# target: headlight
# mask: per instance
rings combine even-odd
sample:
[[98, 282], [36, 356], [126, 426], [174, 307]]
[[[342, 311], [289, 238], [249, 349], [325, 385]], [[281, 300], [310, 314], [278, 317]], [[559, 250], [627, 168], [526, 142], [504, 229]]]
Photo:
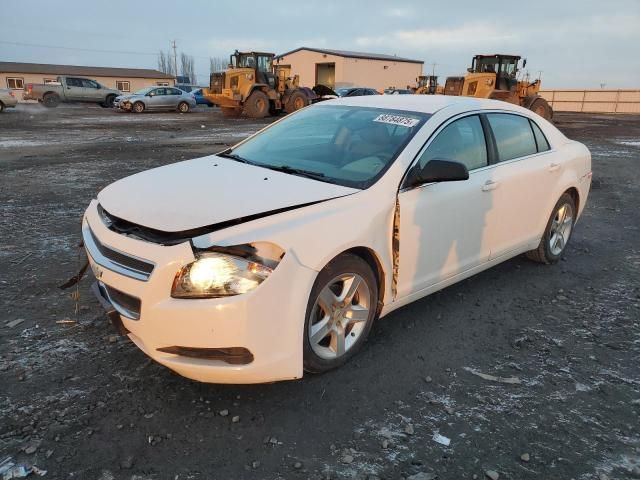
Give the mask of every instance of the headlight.
[[197, 260], [185, 266], [179, 271], [174, 280], [171, 296], [175, 298], [210, 298], [230, 296], [246, 293], [256, 288], [273, 272], [273, 268], [253, 260], [221, 252], [202, 252], [197, 254]]

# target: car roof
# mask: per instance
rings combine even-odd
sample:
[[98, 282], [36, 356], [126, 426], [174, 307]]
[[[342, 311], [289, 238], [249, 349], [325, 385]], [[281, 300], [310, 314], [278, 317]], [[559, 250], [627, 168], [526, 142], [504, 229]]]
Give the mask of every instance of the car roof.
[[488, 99], [482, 99], [470, 97], [439, 95], [376, 95], [374, 96], [348, 97], [343, 97], [322, 102], [318, 105], [344, 105], [402, 110], [432, 114], [444, 108], [454, 106], [460, 109], [472, 110], [485, 109], [492, 109], [509, 110], [521, 112], [526, 110], [516, 105], [501, 101]]

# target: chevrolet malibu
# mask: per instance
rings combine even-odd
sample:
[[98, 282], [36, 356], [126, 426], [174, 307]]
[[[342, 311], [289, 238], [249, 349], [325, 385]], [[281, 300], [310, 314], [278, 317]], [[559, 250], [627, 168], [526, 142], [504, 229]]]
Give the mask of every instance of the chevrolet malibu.
[[524, 252], [533, 260], [550, 265], [560, 260], [587, 199], [591, 181], [591, 157], [586, 147], [569, 139], [547, 121], [528, 110], [499, 101], [443, 96], [366, 96], [333, 100], [307, 107], [276, 122], [237, 145], [218, 154], [164, 166], [117, 181], [100, 192], [87, 208], [82, 225], [84, 243], [95, 278], [94, 290], [118, 328], [152, 359], [187, 377], [205, 382], [251, 383], [300, 378], [304, 372], [323, 372], [342, 365], [362, 347], [375, 321], [398, 308]]

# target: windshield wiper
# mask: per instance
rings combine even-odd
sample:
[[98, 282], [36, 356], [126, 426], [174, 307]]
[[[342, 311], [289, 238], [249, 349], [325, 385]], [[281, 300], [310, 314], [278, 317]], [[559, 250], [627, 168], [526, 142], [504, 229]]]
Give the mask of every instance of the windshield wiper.
[[218, 156], [231, 159], [239, 162], [248, 164], [255, 165], [254, 163], [238, 155], [233, 153], [232, 154], [230, 150], [216, 154]]
[[274, 166], [261, 164], [258, 166], [262, 166], [269, 169], [282, 172], [314, 179], [317, 180], [328, 182], [325, 175], [319, 172], [313, 172], [284, 165], [278, 166]]

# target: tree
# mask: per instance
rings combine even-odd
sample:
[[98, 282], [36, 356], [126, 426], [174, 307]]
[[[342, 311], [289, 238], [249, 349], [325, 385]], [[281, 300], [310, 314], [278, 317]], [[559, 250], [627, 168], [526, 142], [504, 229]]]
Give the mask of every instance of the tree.
[[228, 60], [222, 57], [211, 57], [209, 58], [210, 62], [210, 73], [213, 73], [222, 71], [226, 69], [228, 65]]
[[196, 83], [196, 79], [194, 65], [194, 60], [193, 56], [188, 55], [183, 52], [180, 54], [181, 72], [182, 76], [188, 77], [190, 83]]
[[158, 56], [158, 68], [161, 72], [172, 75], [173, 73], [173, 67], [171, 57], [167, 51], [166, 53], [160, 49]]

